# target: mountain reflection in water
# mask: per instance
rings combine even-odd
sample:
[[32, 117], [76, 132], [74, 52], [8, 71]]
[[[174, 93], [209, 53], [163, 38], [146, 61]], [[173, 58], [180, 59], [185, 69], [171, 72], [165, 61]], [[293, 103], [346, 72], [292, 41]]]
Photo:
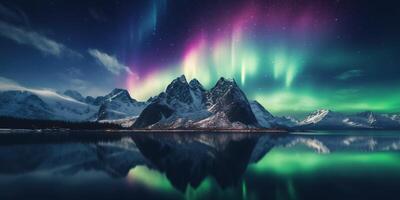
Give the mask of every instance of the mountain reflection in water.
[[63, 143], [12, 144], [0, 146], [0, 199], [6, 199], [82, 199], [146, 199], [294, 199], [395, 199], [400, 193], [396, 190], [400, 182], [400, 137], [394, 132], [341, 132], [340, 133], [275, 135], [219, 133], [199, 134], [146, 133], [111, 141], [107, 140]]

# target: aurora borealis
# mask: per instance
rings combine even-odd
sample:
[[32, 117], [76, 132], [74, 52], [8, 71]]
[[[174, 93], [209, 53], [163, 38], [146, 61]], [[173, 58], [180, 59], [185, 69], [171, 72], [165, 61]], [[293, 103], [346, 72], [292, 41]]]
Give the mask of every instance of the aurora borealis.
[[274, 89], [287, 90], [291, 88], [293, 82], [309, 59], [310, 53], [314, 50], [313, 45], [326, 34], [324, 30], [323, 19], [317, 20], [318, 15], [316, 11], [321, 11], [318, 5], [313, 8], [296, 9], [287, 4], [279, 5], [275, 7], [258, 7], [258, 4], [251, 3], [245, 6], [233, 9], [234, 15], [230, 13], [226, 16], [219, 16], [204, 27], [200, 26], [199, 31], [190, 36], [184, 45], [181, 58], [171, 62], [158, 64], [160, 67], [152, 68], [146, 77], [136, 74], [131, 75], [128, 79], [126, 85], [138, 99], [144, 99], [154, 94], [154, 85], [160, 85], [159, 92], [163, 91], [163, 86], [168, 84], [175, 77], [184, 74], [189, 80], [196, 78], [209, 89], [220, 77], [234, 78], [247, 93], [254, 93], [258, 96], [265, 92], [255, 92], [254, 87], [259, 91], [271, 89], [270, 83], [275, 84]]
[[302, 116], [311, 111], [322, 108], [345, 112], [357, 112], [367, 110], [382, 112], [400, 112], [399, 47], [399, 8], [390, 1], [374, 2], [343, 1], [339, 0], [323, 1], [289, 0], [281, 1], [273, 0], [229, 1], [225, 0], [211, 1], [160, 0], [138, 1], [99, 1], [69, 2], [44, 0], [37, 2], [4, 0], [0, 5], [0, 43], [3, 47], [0, 52], [1, 76], [35, 87], [53, 88], [59, 90], [70, 88], [92, 95], [101, 95], [116, 87], [127, 88], [134, 99], [145, 100], [163, 91], [173, 79], [183, 74], [189, 79], [196, 78], [207, 88], [211, 88], [220, 77], [234, 78], [250, 99], [256, 99], [273, 114]]

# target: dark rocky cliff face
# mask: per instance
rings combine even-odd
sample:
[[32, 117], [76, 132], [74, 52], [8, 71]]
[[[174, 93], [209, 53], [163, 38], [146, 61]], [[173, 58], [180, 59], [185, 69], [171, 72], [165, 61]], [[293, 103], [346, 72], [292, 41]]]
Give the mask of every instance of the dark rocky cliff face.
[[138, 128], [144, 128], [156, 123], [160, 121], [161, 119], [170, 117], [174, 112], [171, 108], [166, 105], [161, 104], [158, 102], [154, 102], [156, 103], [152, 103], [145, 108], [140, 115], [133, 125], [133, 127]]
[[250, 104], [246, 96], [238, 86], [234, 80], [229, 80], [222, 77], [217, 83], [211, 90], [209, 94], [209, 98], [214, 105], [212, 107], [213, 112], [225, 112], [230, 122], [240, 122], [244, 124], [249, 125], [258, 126], [256, 118], [251, 109]]
[[[194, 79], [188, 83], [185, 77], [181, 76], [172, 81], [168, 86], [165, 92], [162, 93], [153, 99], [151, 104], [144, 110], [137, 120], [133, 127], [137, 128], [141, 128], [160, 122], [160, 120], [165, 119], [173, 115], [177, 119], [169, 119], [169, 123], [165, 125], [174, 124], [174, 120], [189, 121], [195, 122], [220, 113], [224, 113], [224, 114], [230, 123], [240, 122], [240, 123], [254, 127], [258, 127], [259, 125], [254, 114], [253, 114], [249, 103], [245, 95], [238, 86], [235, 81], [221, 78], [210, 91], [205, 90], [198, 80]], [[212, 120], [222, 120], [215, 116]], [[195, 127], [181, 127], [184, 128], [197, 128]], [[207, 122], [208, 123], [218, 124], [219, 123]], [[195, 123], [185, 123], [193, 125]], [[159, 124], [161, 128], [163, 126]]]

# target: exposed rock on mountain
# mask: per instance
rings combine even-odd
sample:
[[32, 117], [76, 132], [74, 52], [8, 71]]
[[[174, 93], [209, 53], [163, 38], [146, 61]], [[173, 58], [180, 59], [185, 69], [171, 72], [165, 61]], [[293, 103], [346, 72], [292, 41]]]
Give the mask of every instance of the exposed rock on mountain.
[[243, 92], [233, 79], [220, 78], [210, 90], [205, 89], [198, 80], [194, 79], [188, 82], [183, 75], [174, 80], [167, 86], [165, 91], [145, 102], [140, 102], [132, 98], [126, 89], [115, 89], [105, 96], [93, 97], [89, 96], [85, 97], [75, 90], [68, 90], [63, 93], [59, 93], [48, 90], [31, 89], [20, 86], [7, 88], [0, 91], [0, 116], [6, 116], [19, 118], [76, 121], [95, 121], [120, 124], [125, 127], [140, 128], [177, 129], [237, 129], [262, 128], [301, 130], [354, 129], [400, 129], [400, 114], [379, 114], [368, 111], [354, 114], [346, 114], [323, 109], [315, 111], [310, 114], [301, 121], [289, 116], [280, 117], [274, 116], [256, 101], [249, 101]]
[[138, 116], [140, 114], [147, 104], [144, 102], [139, 102], [131, 98], [128, 91], [121, 89], [114, 89], [112, 92], [105, 96], [103, 101], [100, 105], [97, 120], [103, 120], [107, 119], [108, 120], [121, 119], [134, 116]]
[[[155, 100], [151, 103], [139, 117], [133, 127], [142, 128], [146, 127], [169, 128], [239, 128], [260, 127], [251, 109], [249, 102], [244, 94], [237, 85], [235, 81], [221, 78], [213, 88], [209, 91], [205, 90], [203, 86], [195, 78], [188, 83], [185, 76], [181, 76], [171, 82], [166, 91], [157, 96]], [[163, 111], [156, 111], [160, 109]]]
[[66, 90], [63, 94], [72, 98], [78, 101], [82, 102], [86, 102], [84, 97], [77, 91], [73, 90]]

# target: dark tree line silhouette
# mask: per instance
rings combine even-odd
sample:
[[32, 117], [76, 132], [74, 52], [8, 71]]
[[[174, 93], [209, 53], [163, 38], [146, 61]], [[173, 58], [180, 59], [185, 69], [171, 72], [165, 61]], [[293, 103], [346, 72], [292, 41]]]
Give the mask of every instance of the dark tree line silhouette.
[[76, 122], [56, 120], [46, 120], [32, 119], [28, 119], [9, 117], [0, 116], [0, 128], [7, 129], [60, 129], [83, 130], [92, 130], [115, 129], [124, 129], [120, 125], [116, 124], [109, 123], [89, 122]]

